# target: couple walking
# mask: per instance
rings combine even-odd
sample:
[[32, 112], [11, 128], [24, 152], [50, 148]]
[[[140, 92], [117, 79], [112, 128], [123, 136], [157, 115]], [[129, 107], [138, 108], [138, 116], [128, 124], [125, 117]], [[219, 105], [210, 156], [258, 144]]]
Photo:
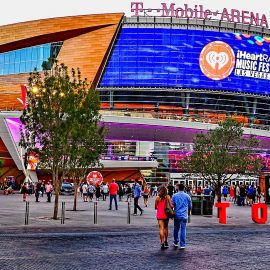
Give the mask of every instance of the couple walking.
[[180, 249], [185, 249], [186, 245], [186, 226], [189, 212], [191, 211], [192, 205], [190, 196], [184, 192], [184, 184], [177, 184], [176, 188], [177, 188], [178, 192], [174, 194], [171, 199], [168, 193], [167, 188], [163, 185], [159, 190], [158, 195], [155, 201], [155, 208], [157, 211], [156, 216], [158, 221], [160, 232], [161, 249], [165, 249], [169, 247], [168, 242], [168, 229], [169, 219], [166, 214], [165, 209], [169, 206], [174, 209], [174, 247], [179, 247], [179, 238], [180, 240]]

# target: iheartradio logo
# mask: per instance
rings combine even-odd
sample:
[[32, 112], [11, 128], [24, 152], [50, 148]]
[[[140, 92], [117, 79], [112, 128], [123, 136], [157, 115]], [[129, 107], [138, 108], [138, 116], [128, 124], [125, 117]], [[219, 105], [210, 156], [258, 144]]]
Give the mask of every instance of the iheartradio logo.
[[227, 43], [219, 41], [215, 41], [208, 44], [204, 47], [200, 55], [200, 67], [202, 72], [209, 78], [213, 80], [221, 80], [226, 78], [230, 75], [233, 70], [235, 63], [235, 55], [232, 49]]

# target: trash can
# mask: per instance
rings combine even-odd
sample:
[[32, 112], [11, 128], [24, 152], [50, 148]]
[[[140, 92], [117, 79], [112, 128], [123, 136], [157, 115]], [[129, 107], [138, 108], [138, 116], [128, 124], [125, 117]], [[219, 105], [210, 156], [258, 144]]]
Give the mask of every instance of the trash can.
[[199, 215], [203, 214], [201, 212], [201, 204], [202, 200], [201, 196], [192, 196], [192, 215]]
[[204, 198], [203, 203], [203, 215], [213, 215], [213, 205], [212, 198], [210, 197], [208, 198]]

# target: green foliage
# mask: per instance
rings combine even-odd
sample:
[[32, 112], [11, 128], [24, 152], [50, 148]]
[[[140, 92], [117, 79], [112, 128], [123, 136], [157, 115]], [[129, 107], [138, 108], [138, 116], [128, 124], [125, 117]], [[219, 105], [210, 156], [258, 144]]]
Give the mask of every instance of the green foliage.
[[253, 174], [258, 173], [261, 167], [261, 159], [255, 154], [258, 153], [259, 141], [253, 136], [243, 136], [243, 130], [241, 124], [229, 118], [222, 123], [214, 130], [209, 130], [206, 134], [201, 133], [196, 136], [194, 140], [194, 151], [192, 155], [181, 163], [182, 168], [183, 168], [190, 172], [199, 174], [206, 180], [210, 182], [217, 187], [227, 183], [233, 176], [244, 174]]
[[21, 120], [24, 126], [21, 132], [21, 138], [20, 145], [25, 148], [27, 152], [33, 151], [39, 155], [39, 168], [49, 169], [52, 173], [56, 192], [59, 192], [63, 176], [77, 169], [91, 167], [98, 163], [99, 157], [104, 148], [104, 127], [99, 127], [98, 123], [100, 119], [99, 110], [100, 108], [99, 95], [95, 90], [91, 89], [86, 79], [82, 80], [79, 69], [71, 71], [71, 75], [69, 75], [68, 67], [63, 64], [58, 64], [55, 60], [50, 62], [53, 68], [42, 73], [36, 72], [31, 73], [29, 79], [29, 86], [27, 94], [28, 107], [22, 113]]

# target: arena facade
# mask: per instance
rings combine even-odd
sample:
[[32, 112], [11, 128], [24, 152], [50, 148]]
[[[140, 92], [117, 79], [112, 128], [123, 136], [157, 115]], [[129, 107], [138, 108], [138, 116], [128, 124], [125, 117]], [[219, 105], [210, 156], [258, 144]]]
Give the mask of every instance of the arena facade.
[[[264, 158], [263, 174], [267, 177], [270, 166], [270, 120], [269, 116], [270, 102], [270, 30], [264, 25], [253, 25], [206, 18], [182, 18], [170, 16], [141, 16], [125, 17], [123, 13], [116, 13], [55, 18], [13, 24], [0, 27], [0, 104], [1, 116], [0, 127], [1, 147], [0, 156], [5, 161], [1, 179], [12, 174], [19, 183], [24, 179], [20, 150], [18, 146], [20, 123], [18, 119], [22, 110], [25, 97], [24, 86], [31, 71], [42, 68], [42, 63], [52, 56], [70, 67], [80, 67], [83, 76], [88, 78], [93, 88], [100, 92], [102, 118], [109, 131], [107, 135], [107, 150], [101, 158], [104, 165], [102, 172], [105, 179], [109, 181], [113, 178], [124, 180], [141, 177], [152, 183], [162, 182], [170, 180], [182, 181], [183, 176], [178, 167], [178, 160], [193, 150], [193, 135], [214, 128], [227, 117], [231, 117], [243, 123], [245, 135], [255, 134], [261, 141], [261, 151]], [[202, 180], [189, 177], [188, 184], [198, 183]], [[253, 182], [254, 178], [246, 178], [241, 181]]]

